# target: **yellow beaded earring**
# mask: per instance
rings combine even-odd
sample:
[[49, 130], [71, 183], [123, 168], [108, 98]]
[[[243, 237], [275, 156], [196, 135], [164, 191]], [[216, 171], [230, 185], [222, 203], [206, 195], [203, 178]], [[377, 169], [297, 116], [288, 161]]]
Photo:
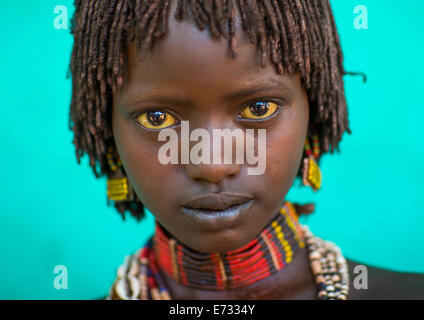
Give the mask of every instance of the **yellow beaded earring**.
[[114, 148], [110, 146], [107, 156], [108, 163], [111, 173], [108, 178], [107, 183], [107, 193], [108, 205], [110, 200], [115, 201], [132, 201], [135, 199], [135, 195], [123, 170], [122, 163]]
[[321, 188], [322, 178], [322, 174], [320, 169], [316, 161], [318, 159], [320, 150], [319, 149], [319, 140], [317, 135], [313, 135], [312, 140], [313, 138], [313, 150], [312, 153], [308, 137], [306, 138], [305, 145], [305, 150], [306, 156], [303, 160], [303, 184], [311, 187], [315, 192]]

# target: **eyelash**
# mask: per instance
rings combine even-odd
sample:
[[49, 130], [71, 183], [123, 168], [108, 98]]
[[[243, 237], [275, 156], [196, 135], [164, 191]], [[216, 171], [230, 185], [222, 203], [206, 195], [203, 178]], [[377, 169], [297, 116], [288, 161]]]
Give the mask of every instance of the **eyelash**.
[[132, 113], [130, 116], [133, 120], [134, 121], [137, 128], [151, 132], [157, 132], [163, 129], [150, 129], [143, 126], [137, 121], [138, 117], [147, 112], [160, 111], [169, 114], [178, 120], [178, 124], [173, 125], [166, 128], [171, 128], [175, 127], [179, 125], [181, 121], [180, 119], [181, 117], [176, 115], [172, 112], [163, 108], [159, 107], [157, 108], [150, 108]]
[[237, 117], [237, 120], [241, 122], [251, 122], [260, 123], [268, 121], [274, 118], [278, 115], [285, 104], [285, 101], [281, 99], [269, 98], [258, 98], [260, 99], [255, 99], [244, 104], [239, 111], [239, 114], [248, 106], [257, 102], [272, 102], [278, 105], [278, 108], [273, 114], [266, 118], [260, 119], [249, 119]]

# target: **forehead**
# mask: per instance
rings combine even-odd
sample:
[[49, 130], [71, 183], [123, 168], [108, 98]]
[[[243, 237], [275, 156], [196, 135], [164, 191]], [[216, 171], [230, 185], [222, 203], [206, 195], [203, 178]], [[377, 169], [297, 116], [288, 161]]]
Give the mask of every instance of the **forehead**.
[[170, 11], [168, 32], [165, 37], [156, 42], [151, 49], [147, 51], [144, 60], [140, 62], [137, 58], [138, 54], [134, 43], [130, 43], [128, 47], [128, 76], [127, 80], [131, 83], [137, 83], [137, 86], [159, 86], [196, 88], [210, 88], [226, 90], [230, 87], [281, 80], [287, 77], [278, 74], [271, 62], [264, 68], [260, 65], [259, 53], [254, 45], [249, 42], [246, 34], [242, 29], [242, 25], [238, 10], [236, 9], [235, 25], [236, 29], [236, 43], [237, 59], [230, 58], [228, 40], [223, 37], [216, 39], [211, 37], [208, 29], [199, 30], [190, 18], [180, 22], [174, 18], [175, 4]]

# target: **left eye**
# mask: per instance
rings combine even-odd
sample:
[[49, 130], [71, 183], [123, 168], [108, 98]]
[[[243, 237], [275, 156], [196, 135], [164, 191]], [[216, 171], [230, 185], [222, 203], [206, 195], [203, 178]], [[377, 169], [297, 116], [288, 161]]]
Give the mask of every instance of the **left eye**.
[[277, 112], [279, 108], [279, 106], [277, 103], [269, 101], [258, 101], [249, 105], [241, 111], [241, 117], [244, 119], [254, 119], [252, 120], [261, 119], [265, 119], [271, 116]]
[[142, 114], [137, 117], [137, 122], [142, 126], [148, 129], [155, 130], [163, 129], [169, 127], [178, 123], [180, 121], [173, 116], [167, 112], [161, 111], [150, 111]]

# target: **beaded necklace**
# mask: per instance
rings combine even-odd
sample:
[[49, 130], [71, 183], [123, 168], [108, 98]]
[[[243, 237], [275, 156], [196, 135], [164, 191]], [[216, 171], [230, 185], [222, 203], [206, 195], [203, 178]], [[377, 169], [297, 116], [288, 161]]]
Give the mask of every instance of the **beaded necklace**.
[[137, 300], [170, 300], [171, 296], [160, 273], [159, 269], [180, 284], [194, 288], [210, 290], [229, 290], [249, 285], [271, 275], [282, 269], [291, 262], [298, 249], [306, 246], [310, 262], [310, 268], [315, 278], [318, 299], [335, 299], [346, 300], [349, 289], [349, 279], [346, 261], [342, 255], [340, 250], [334, 243], [323, 240], [313, 235], [307, 226], [299, 224], [298, 217], [292, 204], [286, 201], [280, 211], [276, 216], [256, 238], [241, 248], [222, 254], [206, 254], [195, 251], [185, 246], [172, 237], [168, 237], [166, 231], [157, 223], [155, 233], [145, 246], [132, 255], [127, 256], [123, 265], [118, 268], [117, 277], [106, 299]]

